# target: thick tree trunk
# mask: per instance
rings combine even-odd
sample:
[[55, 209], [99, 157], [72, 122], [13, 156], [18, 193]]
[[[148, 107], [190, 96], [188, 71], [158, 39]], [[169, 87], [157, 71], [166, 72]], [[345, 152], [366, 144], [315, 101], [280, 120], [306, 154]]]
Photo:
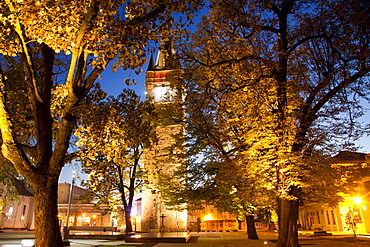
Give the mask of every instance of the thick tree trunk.
[[62, 247], [63, 243], [60, 230], [58, 216], [57, 197], [58, 183], [58, 179], [52, 179], [48, 178], [44, 180], [40, 180], [35, 184], [31, 184], [34, 190], [35, 208], [35, 233], [36, 247]]
[[[288, 200], [285, 198], [278, 198], [278, 216], [279, 234], [278, 241], [276, 247], [299, 247], [298, 236], [298, 228], [297, 224], [298, 220], [299, 204], [299, 200]], [[298, 188], [294, 187], [291, 191], [293, 195], [298, 194]]]
[[247, 229], [248, 239], [259, 239], [259, 237], [258, 237], [255, 225], [254, 216], [252, 215], [246, 215], [246, 221]]
[[126, 209], [125, 207], [125, 213], [126, 229], [126, 235], [130, 233], [131, 232], [133, 232], [132, 228], [131, 215], [131, 207], [127, 207]]

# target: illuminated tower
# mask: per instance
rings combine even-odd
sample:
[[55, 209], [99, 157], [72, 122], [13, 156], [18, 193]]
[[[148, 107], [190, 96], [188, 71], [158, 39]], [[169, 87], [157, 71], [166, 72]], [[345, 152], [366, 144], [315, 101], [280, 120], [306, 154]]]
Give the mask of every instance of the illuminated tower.
[[142, 196], [142, 206], [141, 227], [143, 231], [154, 231], [163, 232], [186, 231], [187, 219], [187, 211], [180, 211], [170, 210], [163, 204], [163, 196], [159, 185], [158, 187], [161, 176], [170, 176], [171, 172], [179, 165], [180, 161], [170, 153], [177, 152], [170, 148], [175, 142], [174, 135], [182, 135], [184, 132], [182, 121], [175, 121], [183, 119], [184, 115], [183, 109], [181, 106], [182, 96], [181, 89], [173, 86], [173, 81], [180, 72], [180, 68], [178, 60], [174, 51], [172, 43], [168, 40], [163, 40], [160, 45], [156, 61], [151, 57], [146, 75], [146, 79], [145, 83], [147, 95], [147, 100], [152, 101], [160, 114], [159, 118], [160, 120], [159, 126], [156, 130], [158, 140], [157, 144], [145, 153], [144, 158], [144, 166], [148, 175], [148, 183], [144, 186]]

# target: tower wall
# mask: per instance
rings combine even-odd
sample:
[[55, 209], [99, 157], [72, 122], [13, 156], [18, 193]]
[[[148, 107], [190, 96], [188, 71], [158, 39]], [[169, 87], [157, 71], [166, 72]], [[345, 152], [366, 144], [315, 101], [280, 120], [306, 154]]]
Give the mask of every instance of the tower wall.
[[149, 150], [145, 150], [144, 161], [144, 167], [147, 173], [147, 184], [144, 185], [142, 196], [142, 230], [147, 231], [186, 231], [187, 217], [187, 211], [182, 211], [168, 210], [164, 204], [163, 197], [159, 183], [161, 176], [167, 176], [171, 177], [173, 171], [181, 162], [171, 155], [169, 149], [175, 142], [173, 136], [184, 133], [183, 125], [177, 124], [172, 124], [159, 126], [156, 131], [158, 141], [156, 145]]
[[[170, 210], [165, 206], [164, 201], [163, 194], [159, 185], [161, 176], [171, 176], [172, 172], [181, 162], [171, 155], [170, 147], [175, 143], [174, 135], [180, 134], [184, 133], [184, 126], [173, 121], [171, 116], [165, 114], [159, 117], [161, 122], [160, 126], [156, 130], [158, 141], [156, 145], [145, 151], [144, 160], [144, 167], [147, 172], [147, 183], [144, 185], [142, 193], [142, 205], [141, 228], [144, 231], [172, 232], [177, 231], [187, 231], [187, 211]], [[166, 66], [166, 58], [172, 53], [171, 46], [166, 45], [161, 45], [157, 59], [157, 65], [155, 65], [151, 59], [146, 75], [146, 79], [145, 83], [147, 95], [147, 99], [155, 103], [157, 109], [167, 108], [171, 108], [171, 115], [183, 116], [183, 107], [177, 107], [174, 101], [174, 92], [170, 85], [167, 75], [173, 71]]]

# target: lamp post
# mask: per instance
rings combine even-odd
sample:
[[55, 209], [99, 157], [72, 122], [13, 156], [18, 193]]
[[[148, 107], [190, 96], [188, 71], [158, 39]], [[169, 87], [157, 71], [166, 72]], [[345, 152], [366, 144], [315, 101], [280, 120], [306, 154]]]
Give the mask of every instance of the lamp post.
[[67, 215], [66, 220], [66, 224], [64, 230], [64, 239], [68, 239], [69, 231], [68, 226], [69, 228], [69, 223], [70, 211], [72, 198], [73, 188], [75, 180], [75, 173], [73, 170], [72, 177], [72, 182], [70, 188], [68, 202]]
[[165, 228], [164, 223], [164, 218], [167, 217], [163, 214], [160, 216], [161, 220], [160, 232], [163, 233], [164, 233]]

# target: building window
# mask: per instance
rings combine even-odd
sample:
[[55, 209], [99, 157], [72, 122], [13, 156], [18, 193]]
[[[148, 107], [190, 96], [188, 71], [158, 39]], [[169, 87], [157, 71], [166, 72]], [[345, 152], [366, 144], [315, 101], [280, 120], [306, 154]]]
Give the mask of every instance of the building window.
[[169, 82], [165, 84], [157, 84], [154, 89], [154, 97], [155, 102], [169, 102], [173, 101], [174, 96], [174, 92], [170, 86]]
[[14, 210], [14, 206], [15, 205], [11, 204], [8, 211], [9, 214], [12, 214]]
[[329, 213], [330, 212], [326, 211], [326, 214], [329, 226], [331, 223], [330, 222]]
[[23, 205], [22, 213], [21, 216], [20, 221], [24, 221], [25, 220], [26, 206], [27, 205]]
[[8, 214], [7, 221], [11, 221], [11, 217], [13, 216], [14, 206], [12, 203], [9, 207], [8, 212]]
[[321, 224], [320, 219], [319, 211], [317, 209], [316, 213], [318, 222], [318, 224]]
[[336, 224], [334, 212], [332, 209], [331, 211], [333, 223], [334, 226]]

